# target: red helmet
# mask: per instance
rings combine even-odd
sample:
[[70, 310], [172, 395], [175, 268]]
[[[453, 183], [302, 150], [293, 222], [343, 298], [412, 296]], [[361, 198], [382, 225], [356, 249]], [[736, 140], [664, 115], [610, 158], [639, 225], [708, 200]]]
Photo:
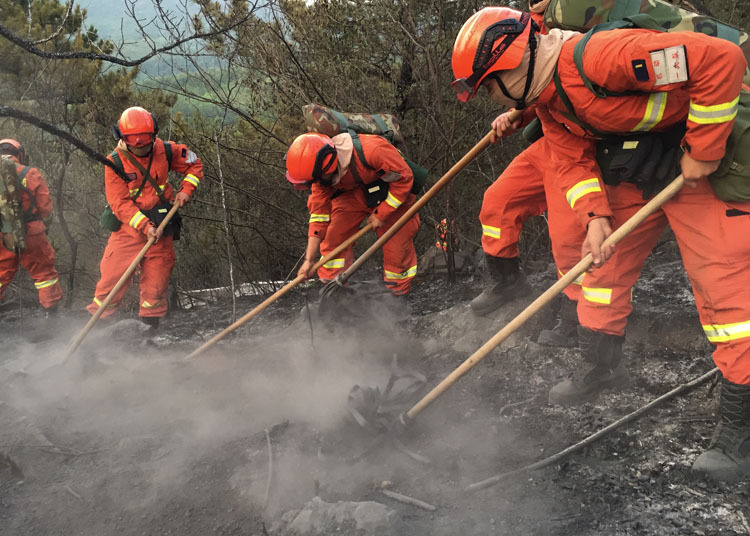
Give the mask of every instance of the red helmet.
[[124, 110], [117, 124], [113, 129], [113, 133], [116, 139], [122, 139], [127, 145], [135, 147], [144, 147], [152, 143], [159, 129], [156, 119], [151, 113], [140, 107], [132, 107]]
[[0, 142], [0, 154], [5, 154], [10, 155], [16, 158], [20, 164], [25, 165], [27, 164], [25, 151], [21, 144], [17, 140], [13, 139], [2, 139]]
[[452, 56], [452, 69], [456, 79], [452, 84], [460, 102], [466, 102], [474, 97], [482, 81], [492, 72], [514, 69], [522, 62], [531, 30], [530, 17], [528, 13], [504, 7], [486, 7], [471, 16], [462, 27], [454, 44]]
[[286, 175], [287, 180], [297, 189], [307, 189], [311, 183], [335, 171], [338, 163], [337, 153], [333, 139], [323, 134], [313, 132], [300, 135], [291, 144], [285, 157], [287, 170]]

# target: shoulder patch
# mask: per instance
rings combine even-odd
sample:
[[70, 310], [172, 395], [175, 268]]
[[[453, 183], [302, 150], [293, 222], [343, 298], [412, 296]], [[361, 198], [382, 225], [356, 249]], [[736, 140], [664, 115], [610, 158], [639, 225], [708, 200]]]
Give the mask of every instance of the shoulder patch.
[[649, 80], [649, 74], [645, 59], [636, 59], [631, 62], [633, 70], [636, 80], [644, 82]]
[[654, 85], [658, 86], [687, 81], [689, 78], [686, 54], [684, 45], [680, 45], [659, 50], [651, 51], [650, 55], [655, 77]]

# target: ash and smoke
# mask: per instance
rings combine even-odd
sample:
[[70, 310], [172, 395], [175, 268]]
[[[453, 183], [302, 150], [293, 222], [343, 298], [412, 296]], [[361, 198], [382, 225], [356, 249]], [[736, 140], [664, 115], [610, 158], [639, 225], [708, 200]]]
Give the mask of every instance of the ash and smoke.
[[[400, 363], [425, 367], [423, 343], [410, 333], [402, 317], [374, 299], [363, 304], [334, 309], [333, 316], [300, 315], [290, 322], [259, 322], [186, 363], [183, 358], [202, 342], [195, 339], [198, 328], [177, 316], [158, 337], [147, 335], [145, 326], [132, 319], [94, 330], [68, 364], [63, 364], [67, 343], [83, 325], [83, 319], [58, 321], [56, 336], [46, 341], [27, 343], [20, 321], [13, 324], [15, 331], [4, 344], [0, 367], [0, 412], [13, 410], [11, 425], [3, 427], [1, 444], [18, 461], [27, 480], [44, 488], [64, 470], [65, 480], [78, 495], [104, 509], [129, 514], [158, 511], [176, 499], [188, 503], [213, 495], [232, 500], [257, 514], [266, 500], [269, 465], [266, 435], [272, 440], [275, 464], [269, 510], [272, 516], [302, 504], [317, 493], [340, 498], [366, 496], [373, 484], [426, 468], [407, 456], [391, 452], [358, 457], [376, 442], [347, 420], [346, 398], [353, 385], [385, 387], [394, 355]], [[485, 409], [476, 406], [465, 416], [450, 408], [466, 394], [458, 390], [446, 396], [446, 407], [425, 411], [412, 447], [447, 469], [434, 474], [434, 479], [454, 482], [479, 461], [491, 462], [498, 446], [510, 444], [507, 433], [487, 424]], [[34, 446], [41, 442], [82, 455], [74, 470], [39, 463]], [[426, 346], [440, 348], [440, 341], [430, 340]], [[102, 529], [94, 524], [85, 535]]]

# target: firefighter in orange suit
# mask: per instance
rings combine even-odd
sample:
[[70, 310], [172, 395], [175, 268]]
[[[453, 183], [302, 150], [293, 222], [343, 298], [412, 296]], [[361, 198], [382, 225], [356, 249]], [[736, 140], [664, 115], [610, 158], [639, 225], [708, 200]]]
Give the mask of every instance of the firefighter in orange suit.
[[46, 234], [46, 224], [51, 218], [53, 207], [47, 184], [38, 169], [29, 166], [25, 151], [19, 142], [13, 139], [1, 139], [0, 144], [0, 155], [9, 155], [16, 163], [16, 170], [21, 183], [21, 193], [23, 216], [25, 224], [25, 249], [19, 253], [7, 250], [0, 240], [0, 299], [18, 270], [19, 263], [29, 272], [35, 283], [39, 296], [39, 300], [47, 315], [56, 313], [58, 303], [63, 296], [58, 279], [58, 274], [54, 266], [55, 254]]
[[[286, 158], [287, 178], [296, 189], [312, 188], [307, 204], [310, 213], [308, 239], [304, 262], [297, 274], [310, 278], [319, 253], [325, 256], [357, 231], [362, 220], [366, 218], [380, 236], [412, 206], [417, 196], [412, 193], [413, 177], [412, 171], [396, 148], [383, 138], [376, 135], [358, 135], [367, 165], [360, 161], [350, 134], [344, 133], [331, 137], [316, 133], [299, 135], [290, 145]], [[385, 285], [397, 296], [408, 296], [412, 281], [417, 272], [417, 257], [413, 242], [419, 226], [419, 217], [416, 213], [383, 247]], [[351, 245], [336, 258], [331, 259], [317, 271], [321, 281], [330, 281], [354, 262]]]
[[[524, 220], [548, 211], [549, 229], [553, 253], [560, 277], [576, 264], [580, 255], [580, 246], [585, 236], [585, 229], [577, 223], [570, 208], [556, 190], [545, 188], [545, 176], [550, 165], [546, 139], [542, 137], [513, 159], [500, 176], [485, 192], [480, 215], [482, 230], [482, 243], [489, 279], [488, 287], [470, 303], [471, 310], [478, 315], [488, 314], [512, 299], [528, 294], [531, 290], [519, 265], [519, 241]], [[538, 341], [541, 345], [574, 347], [577, 340], [577, 323], [576, 307], [581, 288], [581, 278], [565, 290], [555, 327], [541, 332]], [[523, 110], [522, 118], [511, 124], [507, 112], [496, 118], [492, 126], [494, 144], [499, 138], [513, 133], [536, 117], [533, 107]], [[539, 26], [541, 33], [545, 31], [542, 16], [549, 0], [540, 2], [530, 1], [531, 17]], [[550, 196], [545, 194], [546, 189], [554, 193]]]
[[[100, 264], [101, 278], [96, 286], [94, 298], [86, 309], [93, 315], [150, 237], [158, 238], [146, 254], [140, 266], [140, 318], [155, 330], [167, 310], [166, 295], [170, 276], [175, 263], [174, 240], [173, 232], [157, 233], [157, 224], [172, 202], [181, 207], [188, 202], [203, 176], [201, 160], [184, 145], [157, 138], [158, 128], [156, 117], [141, 107], [132, 107], [125, 110], [113, 130], [118, 142], [116, 149], [107, 158], [122, 168], [128, 180], [123, 179], [109, 167], [105, 167], [105, 191], [107, 202], [121, 224], [120, 229], [111, 233]], [[128, 285], [125, 285], [110, 302], [102, 317], [111, 316], [119, 306]], [[184, 175], [180, 189], [175, 194], [167, 179], [170, 169]], [[153, 183], [143, 174], [148, 171]]]
[[[594, 33], [586, 46], [581, 68], [592, 86], [587, 87], [574, 61], [574, 47], [584, 36], [561, 31], [538, 37], [526, 14], [507, 8], [485, 8], [467, 20], [454, 46], [454, 85], [461, 99], [469, 99], [482, 83], [496, 102], [523, 107], [527, 102], [535, 103], [551, 150], [551, 160], [558, 173], [558, 184], [587, 233], [582, 252], [591, 255], [597, 268], [584, 277], [579, 305], [579, 345], [589, 364], [550, 391], [551, 403], [573, 404], [594, 398], [601, 390], [622, 385], [627, 379], [622, 350], [626, 317], [630, 310], [630, 292], [643, 263], [667, 222], [675, 233], [692, 287], [705, 334], [716, 347], [713, 358], [723, 376], [718, 426], [709, 449], [696, 460], [693, 470], [725, 481], [750, 478], [750, 287], [747, 283], [750, 262], [750, 202], [725, 203], [716, 198], [707, 177], [717, 169], [736, 116], [746, 61], [739, 47], [726, 41], [693, 32], [666, 33], [639, 29], [622, 29]], [[683, 152], [679, 162], [687, 186], [614, 248], [601, 248], [605, 238], [646, 202], [642, 184], [626, 182], [605, 187], [595, 156], [594, 130], [626, 134], [635, 131], [668, 132], [681, 123], [686, 130], [680, 141]], [[556, 74], [569, 103], [560, 98], [554, 79]], [[594, 95], [595, 89], [619, 94]]]

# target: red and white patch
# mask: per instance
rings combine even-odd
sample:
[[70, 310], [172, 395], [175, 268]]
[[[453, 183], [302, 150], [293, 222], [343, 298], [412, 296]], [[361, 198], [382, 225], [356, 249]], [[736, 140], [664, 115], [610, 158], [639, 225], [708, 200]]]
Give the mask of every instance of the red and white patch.
[[680, 45], [659, 50], [651, 51], [650, 56], [655, 78], [654, 86], [658, 86], [688, 81], [688, 74], [685, 47]]

